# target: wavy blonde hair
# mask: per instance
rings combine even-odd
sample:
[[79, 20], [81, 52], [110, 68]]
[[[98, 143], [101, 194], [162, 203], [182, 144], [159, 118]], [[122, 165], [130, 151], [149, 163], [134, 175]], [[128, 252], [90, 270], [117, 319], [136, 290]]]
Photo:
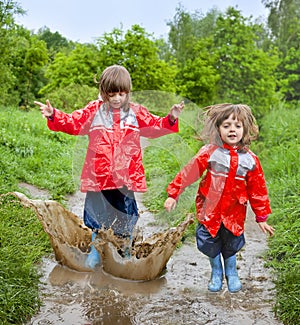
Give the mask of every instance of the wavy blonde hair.
[[95, 76], [95, 82], [99, 84], [99, 93], [104, 103], [107, 103], [109, 99], [109, 93], [125, 92], [127, 94], [127, 98], [124, 106], [124, 110], [129, 110], [130, 94], [132, 87], [131, 77], [128, 71], [125, 67], [118, 65], [113, 65], [106, 68], [102, 73], [100, 77], [99, 81], [97, 81]]
[[231, 114], [233, 114], [233, 118], [237, 118], [243, 125], [244, 130], [242, 139], [238, 145], [241, 149], [250, 145], [251, 141], [257, 139], [259, 132], [256, 120], [252, 113], [251, 109], [248, 105], [240, 104], [223, 103], [210, 106], [204, 108], [204, 126], [200, 136], [200, 140], [221, 146], [223, 145], [222, 141], [220, 136], [219, 129], [224, 120], [228, 119]]

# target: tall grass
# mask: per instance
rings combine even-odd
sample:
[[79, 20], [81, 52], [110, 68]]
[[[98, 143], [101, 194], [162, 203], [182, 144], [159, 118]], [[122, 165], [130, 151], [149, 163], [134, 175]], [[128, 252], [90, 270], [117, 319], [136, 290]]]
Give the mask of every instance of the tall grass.
[[271, 216], [271, 220], [276, 229], [276, 235], [269, 240], [269, 249], [266, 257], [269, 265], [273, 268], [276, 276], [275, 282], [276, 286], [277, 298], [275, 308], [276, 315], [282, 320], [284, 324], [299, 324], [300, 314], [300, 214], [300, 138], [299, 134], [300, 116], [300, 107], [293, 109], [280, 109], [273, 111], [261, 121], [262, 130], [261, 131], [264, 146], [260, 148], [260, 154], [269, 188], [273, 212]]
[[38, 289], [39, 279], [40, 275], [36, 266], [44, 255], [50, 252], [50, 246], [48, 238], [36, 216], [31, 210], [22, 208], [18, 202], [11, 196], [0, 196], [0, 324], [22, 324], [32, 315], [37, 312], [41, 304]]

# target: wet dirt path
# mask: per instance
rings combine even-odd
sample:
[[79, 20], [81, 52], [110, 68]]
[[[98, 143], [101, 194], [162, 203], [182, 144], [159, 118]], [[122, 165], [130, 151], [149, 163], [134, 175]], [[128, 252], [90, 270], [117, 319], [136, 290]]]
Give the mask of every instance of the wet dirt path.
[[[151, 325], [208, 324], [229, 324], [252, 325], [282, 324], [275, 319], [272, 309], [275, 293], [269, 270], [263, 267], [263, 260], [260, 256], [267, 247], [265, 235], [261, 232], [252, 218], [248, 217], [245, 230], [246, 245], [238, 257], [239, 274], [243, 285], [242, 291], [234, 294], [229, 294], [225, 282], [221, 293], [211, 293], [206, 289], [210, 274], [209, 260], [197, 250], [195, 243], [184, 243], [182, 247], [176, 250], [167, 265], [167, 271], [162, 277], [153, 281], [143, 282], [136, 282], [115, 278], [99, 270], [95, 272], [77, 272], [57, 264], [53, 258], [44, 259], [42, 266], [43, 275], [40, 290], [44, 304], [39, 312], [27, 325], [47, 324], [84, 325], [92, 325], [103, 324], [108, 325], [123, 324]], [[154, 217], [146, 211], [141, 202], [141, 196], [137, 196], [139, 207], [142, 212], [138, 225], [144, 228], [144, 236], [163, 230], [153, 226]], [[82, 212], [84, 197], [80, 192], [68, 198], [68, 206], [71, 211], [80, 216]], [[32, 196], [45, 198], [44, 194], [26, 186]]]

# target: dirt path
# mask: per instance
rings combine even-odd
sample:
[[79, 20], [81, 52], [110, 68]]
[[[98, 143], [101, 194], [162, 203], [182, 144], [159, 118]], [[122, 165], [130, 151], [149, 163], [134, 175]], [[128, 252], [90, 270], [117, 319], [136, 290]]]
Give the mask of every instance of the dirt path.
[[[263, 325], [268, 324], [281, 324], [273, 317], [272, 306], [274, 302], [274, 288], [269, 271], [263, 267], [263, 261], [260, 256], [266, 248], [266, 237], [260, 231], [251, 217], [247, 220], [245, 236], [247, 244], [240, 254], [238, 260], [239, 272], [243, 286], [243, 290], [235, 294], [229, 294], [225, 284], [222, 291], [218, 293], [211, 293], [206, 289], [210, 274], [209, 260], [197, 250], [195, 243], [186, 243], [172, 256], [167, 265], [167, 272], [159, 279], [147, 282], [136, 282], [119, 279], [106, 274], [102, 270], [92, 273], [80, 273], [59, 265], [52, 259], [45, 259], [42, 266], [44, 284], [40, 288], [44, 304], [39, 313], [27, 324], [62, 324], [73, 325], [104, 324], [111, 325], [120, 324], [124, 325], [129, 324], [160, 324], [238, 324], [242, 325], [253, 324]], [[141, 197], [138, 195], [139, 207], [142, 212], [139, 223], [145, 230], [145, 235], [161, 230], [152, 225], [153, 217], [141, 204]], [[84, 199], [81, 193], [68, 197], [68, 206], [72, 212], [81, 215]], [[33, 196], [38, 197], [46, 193], [39, 193], [33, 188], [27, 187]]]

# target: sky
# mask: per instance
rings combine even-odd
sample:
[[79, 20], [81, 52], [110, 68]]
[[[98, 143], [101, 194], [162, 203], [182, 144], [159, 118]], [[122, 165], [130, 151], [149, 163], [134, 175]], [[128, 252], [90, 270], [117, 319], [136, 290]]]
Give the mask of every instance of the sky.
[[167, 38], [169, 30], [167, 23], [173, 20], [179, 4], [190, 13], [199, 12], [205, 14], [214, 7], [216, 7], [223, 12], [231, 5], [240, 11], [244, 17], [254, 16], [253, 18], [263, 17], [267, 18], [268, 12], [259, 0], [169, 0], [17, 0], [17, 2], [27, 13], [23, 16], [16, 17], [16, 22], [28, 29], [37, 32], [39, 28], [46, 26], [53, 32], [58, 32], [69, 40], [76, 41], [83, 43], [92, 43], [104, 34], [111, 32], [114, 28], [118, 28], [124, 31], [130, 30], [132, 25], [137, 24], [144, 28], [146, 32], [151, 34], [156, 38], [162, 37]]

